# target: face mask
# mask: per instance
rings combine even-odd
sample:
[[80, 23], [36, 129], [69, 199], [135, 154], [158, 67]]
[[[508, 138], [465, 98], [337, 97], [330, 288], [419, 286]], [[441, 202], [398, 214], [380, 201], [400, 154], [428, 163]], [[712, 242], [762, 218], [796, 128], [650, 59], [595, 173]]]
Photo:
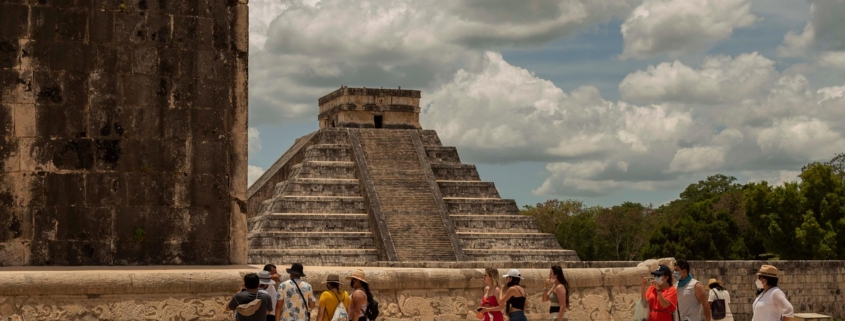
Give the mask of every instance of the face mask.
[[663, 284], [663, 280], [662, 277], [656, 277], [655, 280], [658, 286], [662, 285]]
[[763, 289], [764, 286], [763, 285], [762, 281], [758, 279], [758, 280], [755, 281], [755, 284], [758, 289]]
[[680, 274], [678, 271], [674, 271], [674, 276], [676, 280], [680, 280], [681, 279]]

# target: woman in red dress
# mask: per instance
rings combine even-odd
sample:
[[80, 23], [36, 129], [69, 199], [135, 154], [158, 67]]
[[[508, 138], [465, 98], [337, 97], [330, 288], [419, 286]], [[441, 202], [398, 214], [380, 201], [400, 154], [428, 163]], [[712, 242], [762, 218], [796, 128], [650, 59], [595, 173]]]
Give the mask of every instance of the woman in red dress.
[[481, 308], [495, 307], [499, 306], [498, 298], [501, 294], [501, 290], [498, 278], [498, 270], [494, 268], [485, 268], [484, 281], [485, 285], [484, 292], [479, 309], [477, 311], [477, 315], [478, 319], [486, 321], [504, 321], [503, 314], [501, 311], [482, 312]]

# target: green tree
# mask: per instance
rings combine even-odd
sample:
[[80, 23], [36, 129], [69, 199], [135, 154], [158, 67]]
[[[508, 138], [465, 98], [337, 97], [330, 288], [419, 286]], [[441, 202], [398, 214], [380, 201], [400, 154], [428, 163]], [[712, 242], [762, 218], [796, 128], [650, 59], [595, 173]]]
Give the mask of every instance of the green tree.
[[747, 216], [769, 252], [777, 254], [781, 259], [830, 259], [834, 258], [845, 259], [845, 234], [845, 214], [845, 179], [837, 171], [835, 160], [827, 163], [812, 163], [804, 167], [800, 176], [800, 183], [789, 182], [777, 187], [769, 186], [767, 182], [749, 184], [745, 192], [745, 206]]

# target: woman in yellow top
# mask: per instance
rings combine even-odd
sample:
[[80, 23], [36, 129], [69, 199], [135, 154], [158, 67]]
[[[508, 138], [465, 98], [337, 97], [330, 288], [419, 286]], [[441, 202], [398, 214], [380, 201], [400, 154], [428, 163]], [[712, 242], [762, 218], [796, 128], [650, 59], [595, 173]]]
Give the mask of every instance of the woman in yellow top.
[[339, 275], [333, 274], [328, 274], [325, 282], [327, 290], [322, 292], [318, 304], [318, 312], [316, 320], [323, 321], [329, 321], [333, 318], [336, 309], [342, 301], [344, 308], [347, 312], [347, 319], [348, 317], [349, 306], [351, 302], [349, 294], [345, 291], [339, 291], [340, 281]]

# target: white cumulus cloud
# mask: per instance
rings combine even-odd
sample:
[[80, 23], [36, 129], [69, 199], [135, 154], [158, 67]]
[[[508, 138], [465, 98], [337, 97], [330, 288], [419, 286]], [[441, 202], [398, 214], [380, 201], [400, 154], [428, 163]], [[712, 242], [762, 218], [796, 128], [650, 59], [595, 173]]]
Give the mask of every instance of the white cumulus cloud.
[[749, 0], [700, 0], [696, 1], [680, 0], [646, 0], [636, 8], [621, 26], [621, 31], [624, 41], [623, 58], [645, 58], [661, 54], [676, 55], [699, 52], [713, 44], [729, 37], [735, 28], [751, 26], [757, 18], [750, 12], [751, 4]]
[[248, 185], [251, 185], [261, 177], [265, 171], [263, 168], [257, 166], [249, 165], [248, 168]]

